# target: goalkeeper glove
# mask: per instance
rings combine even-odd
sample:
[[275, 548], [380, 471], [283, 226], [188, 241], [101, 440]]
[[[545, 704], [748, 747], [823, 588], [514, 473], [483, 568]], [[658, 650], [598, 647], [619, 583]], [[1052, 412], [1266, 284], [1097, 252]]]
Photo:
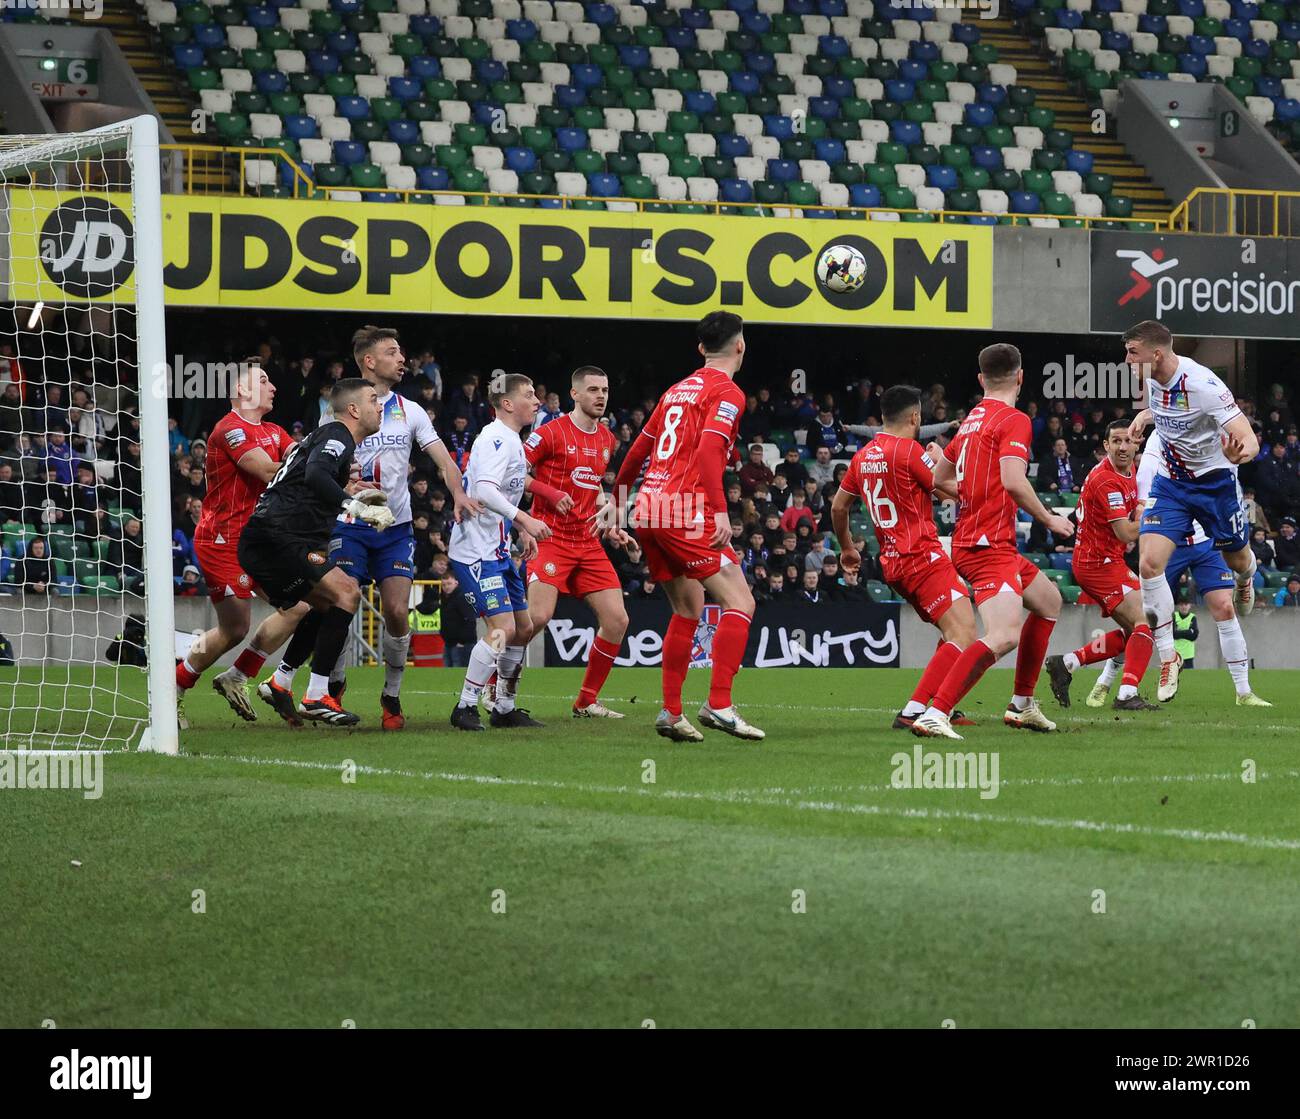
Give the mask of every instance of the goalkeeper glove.
[[396, 523], [392, 512], [387, 506], [387, 497], [381, 490], [366, 490], [360, 492], [344, 506], [344, 512], [357, 520], [369, 524], [380, 532]]

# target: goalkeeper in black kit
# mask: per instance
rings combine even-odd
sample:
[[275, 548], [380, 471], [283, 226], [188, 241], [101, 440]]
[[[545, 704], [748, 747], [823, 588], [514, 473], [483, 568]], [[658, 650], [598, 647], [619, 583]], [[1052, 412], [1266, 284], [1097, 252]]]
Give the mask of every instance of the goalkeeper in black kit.
[[[299, 655], [299, 664], [312, 649], [311, 678], [303, 701], [294, 712], [291, 692], [276, 695], [272, 703], [286, 720], [296, 725], [303, 718], [341, 727], [358, 724], [360, 716], [346, 711], [328, 693], [329, 674], [341, 652], [352, 617], [360, 604], [357, 582], [329, 563], [329, 540], [339, 513], [344, 512], [381, 530], [394, 524], [385, 493], [351, 476], [356, 443], [379, 431], [383, 415], [374, 386], [359, 378], [339, 380], [331, 393], [332, 418], [289, 452], [263, 493], [239, 538], [238, 555], [241, 568], [263, 589], [272, 605], [281, 610], [305, 600], [315, 609], [300, 622], [285, 656]], [[289, 713], [279, 709], [287, 701]]]

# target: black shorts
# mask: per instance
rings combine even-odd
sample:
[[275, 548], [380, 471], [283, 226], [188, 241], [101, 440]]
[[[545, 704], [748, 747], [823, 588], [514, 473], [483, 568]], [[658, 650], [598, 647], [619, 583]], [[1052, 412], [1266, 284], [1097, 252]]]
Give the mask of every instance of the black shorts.
[[263, 590], [271, 604], [279, 609], [286, 609], [305, 599], [332, 566], [326, 542], [317, 544], [275, 534], [262, 528], [251, 519], [241, 533], [238, 549], [239, 566]]

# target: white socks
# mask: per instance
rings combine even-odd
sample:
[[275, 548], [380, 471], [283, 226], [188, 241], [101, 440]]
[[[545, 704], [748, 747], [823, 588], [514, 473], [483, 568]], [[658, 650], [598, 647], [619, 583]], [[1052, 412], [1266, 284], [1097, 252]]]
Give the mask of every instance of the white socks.
[[1013, 695], [1011, 702], [1013, 707], [1018, 711], [1023, 711], [1030, 706], [1034, 699], [1034, 696], [1025, 696]]
[[310, 676], [309, 683], [304, 698], [307, 701], [323, 699], [328, 693], [328, 688], [330, 677], [326, 675], [317, 674], [313, 672]]
[[411, 637], [409, 632], [399, 638], [386, 633], [382, 641], [382, 653], [385, 666], [385, 682], [382, 690], [385, 695], [398, 696], [407, 661]]
[[276, 670], [273, 677], [275, 684], [285, 689], [292, 690], [295, 672], [297, 670], [289, 669], [282, 661], [280, 665]]
[[494, 671], [498, 671], [497, 664], [498, 656], [489, 643], [480, 637], [472, 649], [461, 694], [460, 705], [468, 707], [476, 706], [480, 695]]
[[1250, 564], [1247, 572], [1243, 573], [1234, 572], [1235, 582], [1240, 586], [1245, 586], [1252, 583], [1257, 569], [1257, 560], [1253, 552], [1248, 550], [1250, 559]]
[[1246, 642], [1238, 618], [1233, 618], [1216, 623], [1222, 654], [1232, 678], [1238, 695], [1244, 695], [1250, 693], [1249, 674], [1249, 659]]
[[1106, 661], [1101, 672], [1098, 683], [1109, 688], [1121, 674], [1124, 657], [1120, 655]]
[[915, 718], [923, 714], [926, 709], [925, 705], [919, 702], [910, 699], [901, 712], [901, 716]]
[[1071, 672], [1075, 672], [1081, 667], [1081, 663], [1075, 653], [1071, 652], [1064, 655], [1063, 659], [1065, 667]]
[[1173, 594], [1163, 573], [1155, 578], [1141, 578], [1141, 585], [1144, 609], [1156, 615], [1152, 624], [1153, 637], [1161, 661], [1173, 660], [1175, 653], [1172, 622], [1174, 607]]
[[495, 708], [498, 713], [508, 713], [514, 709], [518, 678], [522, 670], [522, 662], [525, 651], [525, 646], [505, 646], [497, 661], [498, 676], [495, 691]]
[[1137, 688], [1132, 685], [1121, 685], [1119, 689], [1117, 698], [1121, 700], [1128, 699], [1137, 694]]

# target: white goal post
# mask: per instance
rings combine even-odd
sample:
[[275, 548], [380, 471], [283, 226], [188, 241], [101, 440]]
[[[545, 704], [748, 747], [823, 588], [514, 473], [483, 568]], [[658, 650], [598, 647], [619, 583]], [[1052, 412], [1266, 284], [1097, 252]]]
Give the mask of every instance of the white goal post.
[[[82, 133], [0, 137], [0, 296], [14, 320], [0, 331], [0, 415], [15, 443], [0, 460], [0, 473], [9, 481], [15, 463], [21, 470], [22, 518], [6, 523], [4, 561], [8, 573], [0, 616], [20, 620], [13, 667], [0, 670], [0, 749], [136, 749], [178, 753], [168, 404], [171, 384], [166, 360], [158, 126], [153, 116], [142, 116]], [[105, 650], [130, 615], [143, 613], [148, 668], [110, 659]], [[13, 572], [41, 571], [51, 545], [66, 552], [50, 559], [58, 581], [13, 584]], [[129, 464], [106, 453], [129, 445]], [[61, 401], [46, 404], [55, 383], [60, 385]], [[143, 576], [125, 557], [143, 556]], [[13, 412], [23, 417], [17, 434], [12, 433]], [[77, 473], [89, 462], [91, 475]]]

